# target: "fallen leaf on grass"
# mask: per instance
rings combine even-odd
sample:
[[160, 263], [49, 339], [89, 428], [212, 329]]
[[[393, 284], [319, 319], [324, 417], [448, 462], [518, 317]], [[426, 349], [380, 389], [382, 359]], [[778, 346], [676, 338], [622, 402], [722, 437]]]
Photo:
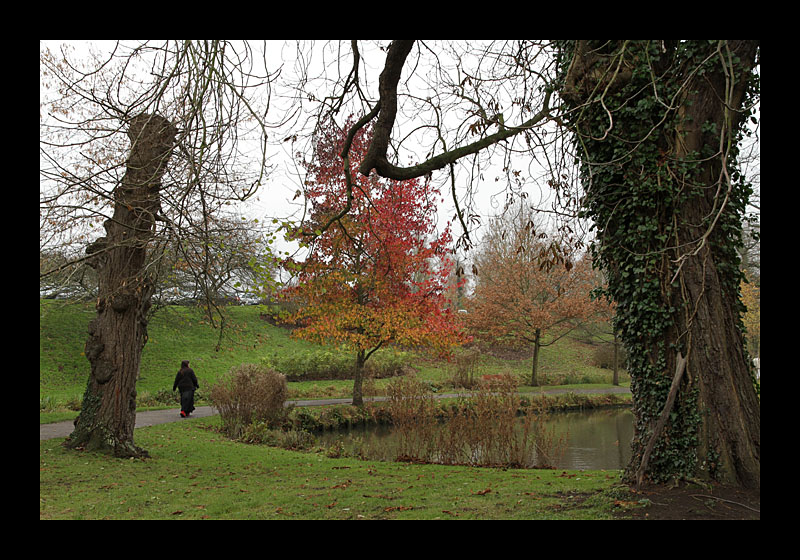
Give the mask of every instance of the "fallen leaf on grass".
[[471, 492], [472, 494], [477, 495], [485, 495], [491, 492], [492, 491], [491, 488], [487, 488], [487, 489], [480, 491], [475, 492]]
[[384, 508], [385, 513], [386, 512], [397, 511], [401, 511], [412, 510], [414, 506], [389, 506]]
[[615, 500], [614, 503], [614, 507], [621, 507], [619, 508], [627, 509], [641, 505], [639, 502], [631, 501]]

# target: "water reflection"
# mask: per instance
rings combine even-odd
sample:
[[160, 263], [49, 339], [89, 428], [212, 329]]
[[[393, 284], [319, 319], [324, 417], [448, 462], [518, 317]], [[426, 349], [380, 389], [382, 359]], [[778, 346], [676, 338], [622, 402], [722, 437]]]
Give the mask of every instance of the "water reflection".
[[633, 436], [633, 413], [628, 409], [619, 408], [559, 413], [551, 415], [551, 421], [557, 435], [568, 433], [568, 443], [563, 457], [557, 467], [567, 469], [620, 469], [626, 466], [631, 456], [630, 443]]
[[[611, 408], [582, 411], [563, 412], [551, 414], [547, 426], [548, 431], [553, 428], [557, 439], [560, 435], [566, 435], [566, 447], [562, 457], [555, 467], [565, 469], [620, 469], [626, 466], [631, 457], [630, 445], [633, 435], [633, 415], [628, 408]], [[364, 456], [374, 460], [394, 460], [396, 455], [394, 451], [396, 438], [390, 426], [370, 426], [354, 428], [345, 431], [327, 432], [318, 434], [317, 438], [319, 445], [326, 447], [340, 443], [349, 454], [358, 448]]]

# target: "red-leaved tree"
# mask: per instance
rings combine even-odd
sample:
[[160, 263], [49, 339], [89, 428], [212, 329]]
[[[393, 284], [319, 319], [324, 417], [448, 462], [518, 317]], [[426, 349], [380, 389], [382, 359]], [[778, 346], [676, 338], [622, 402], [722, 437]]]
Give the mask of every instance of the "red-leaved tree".
[[[374, 352], [390, 343], [411, 347], [425, 346], [444, 353], [463, 341], [464, 336], [445, 296], [447, 280], [453, 265], [447, 253], [451, 238], [449, 227], [441, 234], [436, 233], [436, 198], [439, 193], [422, 180], [395, 181], [382, 179], [373, 173], [369, 177], [357, 176], [349, 186], [340, 152], [347, 136], [332, 124], [315, 138], [313, 162], [304, 164], [309, 172], [304, 193], [311, 206], [309, 222], [296, 234], [311, 238], [308, 255], [303, 263], [287, 263], [298, 270], [298, 284], [284, 293], [300, 305], [300, 310], [285, 319], [301, 325], [293, 335], [317, 342], [342, 344], [353, 350], [356, 357], [353, 402], [357, 406], [363, 405], [362, 386], [364, 364]], [[357, 167], [366, 151], [372, 133], [363, 129], [353, 138], [350, 153], [353, 168]], [[349, 212], [340, 216], [346, 204], [350, 205]]]

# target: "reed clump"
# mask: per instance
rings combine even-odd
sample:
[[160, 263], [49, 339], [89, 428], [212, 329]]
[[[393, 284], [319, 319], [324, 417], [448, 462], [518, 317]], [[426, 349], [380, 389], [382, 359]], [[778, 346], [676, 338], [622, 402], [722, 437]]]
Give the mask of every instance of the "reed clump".
[[475, 391], [446, 406], [438, 406], [425, 385], [412, 377], [406, 377], [389, 384], [389, 411], [394, 428], [401, 437], [397, 460], [401, 460], [458, 465], [515, 467], [520, 468], [554, 468], [564, 450], [566, 436], [557, 437], [553, 428], [546, 428], [548, 413], [542, 401], [530, 402], [521, 398], [517, 391], [519, 379], [510, 373], [483, 377], [475, 386]]
[[438, 424], [436, 412], [438, 408], [428, 385], [419, 380], [416, 376], [404, 376], [393, 381], [386, 387], [389, 398], [388, 405], [388, 412], [394, 429], [398, 435], [400, 443], [398, 451], [398, 458], [402, 460], [420, 460], [431, 455], [434, 451]]

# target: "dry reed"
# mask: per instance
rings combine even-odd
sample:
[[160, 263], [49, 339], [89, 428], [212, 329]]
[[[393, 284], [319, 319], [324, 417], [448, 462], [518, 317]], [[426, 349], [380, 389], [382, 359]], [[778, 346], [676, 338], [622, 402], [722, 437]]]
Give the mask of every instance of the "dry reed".
[[413, 378], [407, 377], [392, 383], [389, 388], [390, 400], [389, 409], [394, 427], [400, 437], [401, 443], [397, 459], [448, 464], [463, 464], [477, 466], [532, 467], [545, 468], [555, 466], [564, 449], [565, 436], [556, 437], [554, 431], [546, 428], [547, 412], [541, 404], [524, 404], [517, 391], [518, 381], [511, 373], [482, 378], [473, 393], [460, 398], [456, 403], [441, 408], [437, 406], [424, 384]]

